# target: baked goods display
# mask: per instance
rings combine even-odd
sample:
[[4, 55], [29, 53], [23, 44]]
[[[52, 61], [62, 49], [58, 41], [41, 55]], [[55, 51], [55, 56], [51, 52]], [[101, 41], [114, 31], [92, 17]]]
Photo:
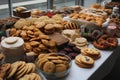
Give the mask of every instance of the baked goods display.
[[37, 60], [36, 63], [37, 66], [40, 71], [42, 71], [42, 72], [47, 78], [52, 79], [60, 78], [66, 76], [69, 72], [69, 70], [71, 66], [71, 61], [69, 57], [62, 55], [54, 53], [49, 53], [51, 54], [41, 54], [39, 55]]
[[97, 3], [94, 4], [89, 7], [92, 8], [99, 9], [105, 11], [109, 16], [112, 12], [112, 9], [106, 9], [105, 6], [103, 6]]
[[[105, 6], [101, 6], [100, 4], [94, 4], [89, 8], [83, 8], [79, 6], [73, 6], [69, 7], [65, 6], [62, 9], [58, 10], [57, 9], [53, 10], [47, 10], [45, 11], [37, 9], [33, 9], [30, 14], [27, 8], [21, 7], [19, 7], [14, 10], [14, 14], [18, 16], [19, 17], [25, 17], [23, 18], [12, 18], [0, 19], [0, 37], [4, 36], [1, 32], [1, 31], [5, 32], [9, 31], [9, 34], [6, 33], [7, 38], [3, 39], [1, 39], [1, 53], [6, 54], [4, 55], [0, 54], [0, 79], [13, 80], [43, 80], [41, 75], [40, 74], [41, 73], [47, 78], [52, 79], [56, 79], [64, 77], [68, 74], [72, 65], [71, 63], [75, 62], [80, 68], [80, 69], [85, 68], [95, 68], [93, 67], [96, 59], [101, 60], [100, 58], [102, 54], [100, 53], [103, 52], [97, 49], [108, 50], [115, 49], [118, 45], [118, 41], [116, 37], [120, 37], [120, 31], [119, 22], [120, 22], [119, 18], [114, 18], [108, 15], [112, 13], [110, 9], [105, 9]], [[103, 30], [103, 26], [104, 22], [106, 22], [108, 18], [110, 18], [110, 22], [105, 26], [107, 26], [105, 30]], [[22, 39], [24, 39], [19, 42], [18, 38]], [[93, 48], [91, 47], [91, 43], [93, 44]], [[63, 16], [67, 16], [64, 19]], [[21, 58], [23, 58], [23, 61], [21, 61]], [[70, 18], [67, 20], [68, 16]], [[38, 72], [39, 74], [37, 74], [37, 70]], [[92, 41], [90, 42], [87, 41]], [[73, 61], [70, 60], [75, 60]], [[8, 63], [5, 62], [10, 62]], [[7, 63], [5, 64], [2, 63]]]
[[120, 9], [120, 2], [109, 2], [105, 4], [105, 8], [112, 9], [113, 9], [114, 6], [115, 8], [116, 4]]
[[87, 56], [88, 56], [94, 59], [95, 60], [100, 58], [101, 56], [100, 51], [94, 48], [84, 48], [82, 49], [81, 50], [81, 54]]
[[93, 8], [88, 8], [90, 9], [83, 9], [81, 12], [94, 15], [97, 16], [107, 16], [107, 13], [101, 10]]
[[79, 67], [84, 68], [92, 68], [94, 65], [94, 61], [91, 57], [82, 55], [79, 55], [75, 57], [75, 62]]
[[93, 41], [93, 44], [96, 48], [101, 49], [113, 49], [117, 47], [118, 46], [118, 42], [117, 38], [108, 36], [109, 35], [102, 35], [100, 38], [95, 41]]
[[84, 12], [80, 12], [78, 13], [74, 13], [69, 16], [70, 18], [80, 20], [78, 19], [83, 20], [84, 20], [97, 24], [98, 26], [102, 26], [102, 24], [106, 21], [106, 17], [104, 16], [97, 16], [92, 14], [88, 14]]

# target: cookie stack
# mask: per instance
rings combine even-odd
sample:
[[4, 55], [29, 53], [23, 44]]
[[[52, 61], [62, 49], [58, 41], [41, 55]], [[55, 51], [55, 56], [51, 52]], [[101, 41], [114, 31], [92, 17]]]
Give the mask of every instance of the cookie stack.
[[0, 68], [0, 77], [8, 79], [12, 79], [13, 77], [17, 80], [24, 76], [24, 75], [29, 74], [35, 72], [35, 65], [32, 63], [27, 63], [23, 61], [18, 61], [16, 62], [15, 62], [11, 64], [7, 63], [2, 65]]
[[59, 78], [64, 76], [68, 74], [69, 70], [69, 69], [71, 66], [70, 62], [70, 58], [64, 56], [59, 54], [53, 53], [49, 53], [51, 54], [41, 54], [39, 55], [37, 60], [36, 63], [37, 67], [41, 70], [39, 71], [42, 71], [45, 76], [49, 78]]
[[89, 45], [88, 44], [87, 39], [83, 37], [79, 37], [78, 39], [77, 37], [73, 43], [77, 46], [76, 47], [80, 49], [85, 48]]
[[77, 57], [76, 55], [75, 62], [78, 66], [79, 66], [83, 68], [89, 68], [93, 67], [94, 63], [94, 61], [91, 57], [82, 55], [78, 55]]
[[101, 57], [100, 52], [100, 51], [94, 48], [85, 48], [81, 49], [81, 54], [87, 56], [88, 56], [94, 59], [95, 60], [100, 58]]

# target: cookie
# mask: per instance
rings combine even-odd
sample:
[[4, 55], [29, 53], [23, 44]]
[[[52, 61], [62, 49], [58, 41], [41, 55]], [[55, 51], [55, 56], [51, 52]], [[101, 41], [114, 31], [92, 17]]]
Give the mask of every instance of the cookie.
[[55, 72], [61, 72], [67, 70], [66, 65], [64, 64], [57, 64], [55, 68]]
[[91, 57], [95, 60], [101, 57], [100, 52], [100, 51], [94, 48], [85, 48], [81, 49], [82, 56], [83, 55], [85, 55]]
[[43, 71], [50, 73], [53, 73], [55, 68], [55, 64], [52, 62], [49, 61], [45, 63], [43, 67]]
[[[29, 72], [34, 72], [35, 71], [35, 67], [33, 65], [35, 64], [31, 63], [27, 63], [26, 66], [28, 66], [28, 68], [26, 72], [26, 74], [31, 73]], [[33, 69], [34, 67], [34, 71]]]
[[73, 42], [76, 46], [77, 48], [81, 49], [87, 47], [88, 45], [87, 39], [82, 37], [78, 37], [80, 38], [76, 38], [74, 42]]
[[91, 68], [94, 64], [94, 60], [90, 57], [81, 55], [77, 55], [79, 56], [76, 56], [75, 61], [75, 63], [79, 66], [83, 68]]
[[54, 29], [54, 28], [53, 24], [48, 24], [43, 28], [47, 31], [55, 30]]
[[11, 78], [16, 72], [19, 66], [18, 64], [17, 66], [15, 62], [14, 64], [12, 64], [9, 72], [8, 73], [7, 79]]
[[15, 75], [16, 75], [16, 79], [18, 79], [24, 75], [25, 75], [29, 67], [27, 66], [25, 66], [25, 67], [18, 71], [17, 71]]
[[5, 42], [8, 44], [13, 44], [17, 42], [18, 40], [18, 38], [16, 37], [9, 37], [5, 39]]
[[42, 58], [43, 59], [39, 59], [37, 62], [38, 67], [41, 69], [43, 69], [43, 65], [48, 61], [48, 59]]
[[65, 62], [62, 60], [52, 60], [50, 61], [56, 64], [61, 64]]
[[0, 78], [2, 78], [6, 77], [6, 74], [9, 69], [10, 69], [11, 65], [10, 63], [5, 63], [7, 64], [3, 64], [0, 68]]
[[44, 27], [45, 26], [45, 22], [41, 22], [37, 21], [33, 23], [37, 26], [36, 27], [40, 29]]
[[39, 59], [44, 58], [46, 54], [44, 53], [45, 54], [40, 54], [38, 57]]

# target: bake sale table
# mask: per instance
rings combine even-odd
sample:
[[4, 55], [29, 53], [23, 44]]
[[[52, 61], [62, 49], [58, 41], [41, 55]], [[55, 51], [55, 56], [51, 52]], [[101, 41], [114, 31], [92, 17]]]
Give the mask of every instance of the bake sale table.
[[[118, 46], [116, 49], [112, 50], [100, 50], [101, 52], [101, 58], [97, 60], [95, 60], [95, 63], [93, 67], [91, 68], [81, 68], [75, 64], [74, 60], [72, 61], [72, 65], [69, 75], [64, 78], [58, 80], [102, 80], [102, 78], [103, 78], [110, 72], [113, 67], [116, 60], [119, 54], [120, 47]], [[90, 47], [94, 47], [91, 43], [89, 46]], [[120, 39], [118, 39], [119, 43], [120, 46]]]

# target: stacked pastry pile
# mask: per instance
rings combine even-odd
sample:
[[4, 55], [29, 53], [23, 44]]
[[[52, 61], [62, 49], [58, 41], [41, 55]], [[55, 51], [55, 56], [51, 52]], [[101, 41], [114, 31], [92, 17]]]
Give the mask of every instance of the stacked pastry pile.
[[76, 56], [75, 61], [75, 63], [79, 66], [83, 68], [89, 68], [93, 67], [94, 63], [94, 60], [90, 57], [81, 55], [77, 55], [79, 56]]
[[77, 46], [76, 47], [80, 49], [88, 47], [88, 43], [86, 38], [82, 37], [79, 37], [78, 39], [77, 37], [73, 43]]
[[[80, 20], [78, 19], [83, 20], [85, 20], [90, 22], [95, 23], [99, 26], [103, 26], [101, 25], [106, 21], [106, 17], [104, 16], [96, 16], [91, 14], [87, 14], [84, 12], [80, 12], [78, 13], [74, 13], [69, 16], [70, 18]], [[98, 12], [98, 14], [99, 14], [99, 13]]]
[[[9, 79], [13, 79], [11, 80], [15, 79], [18, 80], [26, 75], [29, 75], [27, 74], [31, 75], [31, 74], [35, 76], [35, 75], [39, 76], [34, 72], [36, 72], [35, 69], [35, 65], [32, 63], [27, 63], [23, 61], [18, 61], [11, 64], [9, 63], [3, 64], [0, 68], [0, 77], [4, 79], [4, 78]], [[38, 77], [40, 78], [36, 80], [41, 80], [41, 76]]]
[[94, 48], [84, 48], [82, 49], [81, 50], [81, 54], [75, 57], [75, 63], [79, 66], [83, 68], [89, 68], [93, 67], [94, 63], [94, 60], [99, 59], [101, 56], [100, 51]]

